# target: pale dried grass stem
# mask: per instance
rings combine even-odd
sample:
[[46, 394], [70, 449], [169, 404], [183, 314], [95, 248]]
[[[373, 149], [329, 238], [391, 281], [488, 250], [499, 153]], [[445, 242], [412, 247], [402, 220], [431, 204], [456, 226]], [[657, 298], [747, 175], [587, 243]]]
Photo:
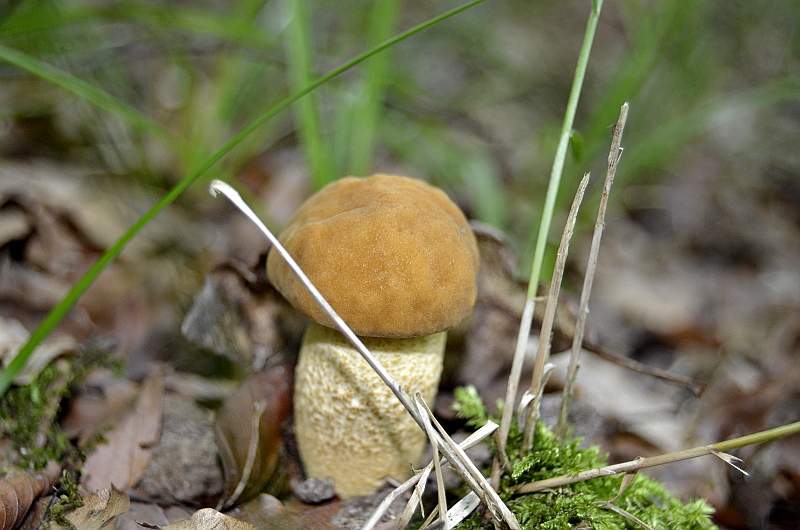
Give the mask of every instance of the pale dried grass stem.
[[569, 249], [569, 244], [573, 235], [578, 213], [589, 179], [590, 173], [586, 173], [581, 180], [571, 206], [558, 250], [541, 329], [538, 349], [534, 365], [529, 392], [533, 398], [527, 412], [521, 450], [526, 451], [532, 447], [534, 440], [535, 424], [539, 418], [541, 394], [544, 388], [546, 364], [549, 358], [553, 326], [560, 289]]
[[566, 435], [568, 428], [568, 415], [574, 391], [574, 386], [580, 364], [580, 358], [585, 332], [586, 320], [588, 313], [588, 306], [597, 264], [600, 245], [605, 224], [605, 217], [610, 191], [623, 150], [621, 143], [628, 113], [629, 106], [627, 102], [622, 105], [617, 123], [613, 128], [611, 146], [608, 158], [607, 171], [593, 235], [589, 257], [580, 299], [567, 374], [562, 394], [562, 400], [556, 432], [557, 436], [562, 438]]

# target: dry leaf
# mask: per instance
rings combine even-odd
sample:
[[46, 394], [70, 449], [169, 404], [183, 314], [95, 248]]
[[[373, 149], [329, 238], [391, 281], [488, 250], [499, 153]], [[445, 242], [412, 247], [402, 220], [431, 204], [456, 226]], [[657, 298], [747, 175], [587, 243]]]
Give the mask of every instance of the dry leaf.
[[113, 484], [125, 490], [135, 485], [148, 465], [150, 458], [150, 448], [159, 441], [163, 415], [164, 384], [162, 374], [156, 374], [143, 383], [135, 409], [127, 416], [123, 418], [117, 426], [105, 436], [108, 443], [100, 445], [88, 458], [83, 468], [84, 478], [81, 485], [91, 490], [106, 488]]
[[[112, 486], [111, 489], [98, 490], [86, 497], [82, 506], [66, 514], [66, 519], [79, 530], [99, 530], [116, 516], [126, 512], [130, 506], [130, 500], [126, 494]], [[59, 529], [64, 528], [53, 524], [51, 528]]]
[[49, 489], [59, 477], [61, 472], [60, 466], [54, 462], [49, 462], [46, 468], [36, 473], [19, 471], [7, 474], [0, 481], [0, 530], [10, 530], [17, 527], [23, 520], [36, 498]]
[[222, 459], [226, 485], [224, 506], [247, 499], [266, 488], [277, 494], [284, 485], [279, 466], [281, 441], [280, 426], [288, 415], [291, 407], [292, 370], [289, 362], [279, 362], [249, 377], [231, 398], [218, 410], [215, 426], [217, 445]]
[[83, 383], [83, 390], [73, 395], [67, 403], [67, 409], [61, 424], [65, 434], [70, 438], [79, 440], [80, 445], [84, 445], [102, 429], [117, 423], [126, 414], [132, 410], [136, 402], [140, 385], [128, 379], [116, 376], [109, 369], [101, 368], [89, 373]]
[[189, 519], [172, 524], [167, 526], [159, 527], [163, 530], [259, 530], [256, 526], [230, 517], [210, 508], [204, 508], [194, 513]]

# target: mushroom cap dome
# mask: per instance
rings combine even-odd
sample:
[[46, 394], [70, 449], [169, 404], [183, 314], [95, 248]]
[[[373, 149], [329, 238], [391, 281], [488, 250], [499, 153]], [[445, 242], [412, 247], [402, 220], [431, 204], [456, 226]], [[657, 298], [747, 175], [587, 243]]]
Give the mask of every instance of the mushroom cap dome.
[[[379, 174], [365, 179], [347, 177], [333, 182], [308, 199], [288, 222], [279, 239], [326, 299], [357, 335], [380, 337], [413, 337], [444, 331], [458, 324], [474, 306], [479, 259], [475, 237], [463, 213], [442, 191], [422, 181], [406, 177]], [[273, 248], [268, 257], [267, 268], [271, 282], [295, 308], [312, 320], [329, 327], [335, 327]]]

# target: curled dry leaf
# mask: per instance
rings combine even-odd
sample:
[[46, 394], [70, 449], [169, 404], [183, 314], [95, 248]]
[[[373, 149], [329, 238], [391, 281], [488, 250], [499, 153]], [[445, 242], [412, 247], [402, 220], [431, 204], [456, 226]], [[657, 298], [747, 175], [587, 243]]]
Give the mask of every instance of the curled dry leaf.
[[[128, 511], [130, 504], [129, 496], [112, 486], [111, 489], [98, 490], [86, 497], [83, 505], [66, 514], [67, 521], [73, 526], [82, 530], [100, 530], [113, 518]], [[51, 528], [58, 529], [67, 528], [52, 524]]]
[[284, 481], [280, 466], [281, 444], [280, 428], [291, 409], [292, 369], [287, 361], [272, 364], [249, 377], [218, 411], [215, 424], [215, 433], [218, 449], [222, 459], [225, 478], [225, 492], [221, 506], [229, 506], [247, 499], [266, 488], [268, 492], [277, 493], [283, 488]]
[[50, 461], [46, 468], [36, 473], [25, 471], [12, 472], [0, 479], [0, 530], [10, 530], [18, 527], [31, 507], [36, 498], [48, 490], [60, 476], [61, 468], [57, 463]]

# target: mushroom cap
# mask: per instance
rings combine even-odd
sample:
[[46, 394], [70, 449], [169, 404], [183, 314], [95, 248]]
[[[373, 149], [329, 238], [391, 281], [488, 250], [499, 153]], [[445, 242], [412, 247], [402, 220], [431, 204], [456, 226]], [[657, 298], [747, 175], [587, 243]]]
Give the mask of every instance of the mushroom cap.
[[[449, 329], [459, 323], [474, 305], [479, 259], [475, 237], [463, 213], [442, 191], [422, 181], [405, 177], [378, 174], [366, 179], [347, 177], [330, 184], [308, 199], [288, 222], [279, 239], [322, 294], [357, 335], [379, 337], [409, 337], [427, 335]], [[274, 249], [268, 255], [267, 269], [270, 280], [289, 302], [311, 320], [328, 327], [335, 327]]]

